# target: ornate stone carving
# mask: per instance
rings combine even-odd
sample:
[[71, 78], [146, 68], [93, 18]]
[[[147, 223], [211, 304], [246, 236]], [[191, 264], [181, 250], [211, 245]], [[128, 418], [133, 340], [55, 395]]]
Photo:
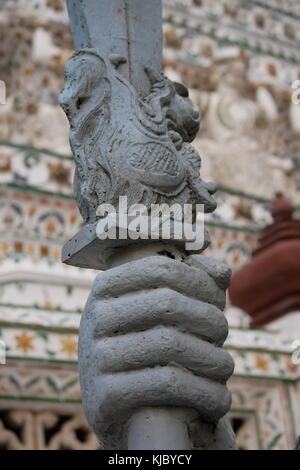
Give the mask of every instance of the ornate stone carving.
[[173, 82], [146, 66], [145, 70], [151, 83], [150, 93], [143, 99], [120, 71], [125, 58], [117, 56], [110, 56], [110, 60], [105, 60], [94, 48], [77, 51], [65, 66], [65, 86], [60, 96], [59, 100], [68, 117], [71, 126], [70, 141], [76, 164], [75, 185], [76, 199], [85, 222], [90, 223], [96, 221], [96, 211], [99, 204], [108, 202], [117, 206], [119, 196], [128, 196], [128, 205], [135, 203], [144, 203], [149, 209], [152, 203], [193, 203], [204, 204], [206, 212], [214, 211], [216, 205], [211, 195], [215, 190], [215, 184], [203, 182], [199, 176], [201, 161], [200, 156], [190, 144], [199, 129], [200, 118], [198, 110], [188, 96], [188, 91], [183, 85]]
[[[187, 257], [183, 249], [175, 254], [175, 240], [167, 240], [169, 251], [158, 248], [150, 238], [151, 247], [132, 245], [125, 254], [123, 247], [130, 244], [129, 237], [121, 244], [103, 240], [95, 230], [99, 205], [109, 203], [117, 210], [120, 196], [127, 196], [127, 206], [142, 203], [150, 212], [152, 204], [191, 204], [195, 222], [197, 204], [203, 204], [205, 212], [211, 212], [217, 207], [212, 195], [216, 189], [214, 184], [202, 181], [200, 177], [201, 157], [190, 144], [198, 132], [200, 121], [199, 111], [191, 101], [186, 87], [161, 75], [161, 44], [154, 50], [144, 42], [153, 45], [161, 35], [161, 1], [153, 2], [153, 13], [146, 9], [147, 2], [116, 0], [112, 2], [76, 2], [69, 0], [68, 5], [75, 45], [79, 49], [68, 62], [65, 69], [65, 85], [59, 100], [70, 122], [70, 142], [76, 165], [75, 192], [77, 202], [86, 225], [64, 248], [62, 257], [65, 262], [79, 266], [108, 270], [96, 279], [82, 319], [79, 342], [79, 367], [83, 404], [88, 421], [105, 448], [145, 449], [234, 448], [234, 436], [226, 421], [220, 420], [229, 410], [231, 398], [225, 383], [234, 370], [230, 355], [221, 348], [227, 335], [227, 324], [221, 312], [225, 304], [225, 293], [231, 270], [209, 258]], [[159, 427], [165, 429], [169, 436], [159, 441], [156, 435]], [[142, 426], [152, 420], [152, 439]], [[145, 34], [141, 29], [146, 12], [150, 15]], [[180, 424], [175, 432], [171, 431], [175, 422]]]
[[82, 413], [71, 414], [45, 410], [41, 411], [19, 410], [2, 410], [0, 416], [0, 446], [1, 450], [95, 450], [100, 448], [93, 434], [89, 429], [85, 419]]

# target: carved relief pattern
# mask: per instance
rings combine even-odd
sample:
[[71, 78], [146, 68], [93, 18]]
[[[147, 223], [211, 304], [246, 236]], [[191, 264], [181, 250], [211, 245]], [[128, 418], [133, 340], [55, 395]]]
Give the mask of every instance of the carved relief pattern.
[[189, 98], [187, 89], [146, 67], [146, 71], [152, 84], [150, 94], [142, 100], [135, 90], [119, 71], [114, 57], [111, 61], [104, 60], [94, 49], [86, 49], [75, 53], [66, 65], [65, 72], [65, 86], [60, 96], [60, 103], [67, 115], [70, 122], [70, 141], [76, 164], [75, 187], [76, 199], [85, 222], [93, 222], [96, 217], [96, 210], [99, 204], [108, 202], [117, 205], [119, 196], [128, 195], [128, 205], [143, 202], [149, 208], [153, 202], [203, 203], [207, 212], [211, 212], [216, 206], [210, 194], [214, 191], [212, 186], [205, 183], [199, 178], [200, 156], [188, 143], [195, 137], [199, 127], [199, 114], [195, 106]]
[[55, 367], [50, 370], [44, 370], [40, 367], [36, 368], [32, 368], [24, 366], [19, 367], [6, 364], [5, 367], [1, 366], [0, 373], [0, 396], [2, 400], [18, 399], [22, 398], [28, 401], [34, 401], [37, 396], [40, 402], [45, 402], [50, 401], [54, 402], [80, 404], [80, 391], [78, 373], [74, 365], [68, 368], [61, 368]]
[[61, 413], [50, 411], [42, 411], [36, 412], [25, 410], [2, 410], [0, 414], [0, 450], [96, 450], [101, 448], [89, 428], [82, 413], [73, 414]]
[[[296, 437], [293, 428], [291, 419], [291, 411], [289, 401], [289, 390], [290, 384], [286, 386], [277, 380], [277, 382], [264, 380], [250, 380], [247, 382], [238, 378], [232, 378], [230, 385], [233, 399], [231, 417], [237, 417], [247, 420], [251, 419], [248, 429], [240, 429], [241, 435], [237, 434], [237, 441], [240, 447], [244, 449], [254, 449], [274, 450], [293, 449]], [[255, 442], [254, 435], [256, 438], [256, 444]]]

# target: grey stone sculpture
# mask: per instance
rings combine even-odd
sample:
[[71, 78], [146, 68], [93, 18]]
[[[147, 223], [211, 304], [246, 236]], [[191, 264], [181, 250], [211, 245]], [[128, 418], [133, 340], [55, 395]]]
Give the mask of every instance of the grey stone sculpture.
[[216, 205], [212, 196], [216, 185], [200, 180], [200, 157], [190, 143], [199, 129], [200, 117], [184, 86], [173, 82], [161, 74], [161, 1], [143, 2], [139, 0], [67, 0], [72, 29], [77, 50], [65, 67], [65, 86], [59, 98], [70, 122], [70, 141], [76, 165], [75, 196], [86, 226], [64, 247], [63, 261], [78, 266], [107, 269], [96, 278], [82, 318], [79, 339], [79, 367], [83, 405], [88, 421], [103, 445], [109, 449], [191, 449], [235, 449], [233, 432], [224, 417], [230, 407], [230, 394], [225, 385], [233, 370], [233, 362], [222, 346], [227, 334], [227, 323], [222, 312], [225, 304], [225, 294], [231, 271], [224, 265], [204, 256], [188, 255], [183, 248], [175, 248], [174, 240], [167, 240], [167, 251], [149, 240], [150, 249], [138, 243], [128, 248], [129, 240], [124, 241], [104, 256], [109, 242], [100, 242], [96, 235], [97, 209], [100, 204], [109, 203], [117, 207], [119, 196], [127, 196], [129, 205], [142, 202], [149, 210], [153, 203], [203, 204], [206, 212], [212, 212]]
[[85, 49], [76, 52], [68, 62], [65, 69], [65, 87], [59, 98], [60, 103], [67, 115], [70, 123], [70, 142], [76, 164], [75, 185], [75, 196], [80, 210], [85, 222], [90, 223], [96, 221], [96, 210], [100, 204], [109, 203], [117, 207], [119, 196], [128, 196], [128, 205], [143, 203], [148, 209], [155, 203], [203, 204], [207, 213], [213, 211], [217, 205], [211, 195], [215, 190], [215, 184], [203, 182], [199, 176], [201, 160], [199, 154], [190, 144], [199, 129], [200, 118], [198, 110], [188, 96], [188, 90], [182, 85], [171, 81], [148, 66], [145, 69], [151, 84], [150, 94], [142, 98], [125, 77], [117, 69], [127, 59], [112, 55], [108, 61], [93, 49]]
[[[83, 403], [87, 419], [105, 448], [126, 449], [128, 436], [126, 424], [136, 410], [145, 407], [170, 407], [174, 412], [178, 406], [186, 411], [180, 416], [188, 426], [189, 448], [218, 448], [228, 449], [234, 447], [234, 437], [223, 421], [216, 427], [217, 422], [229, 411], [231, 400], [230, 394], [225, 385], [233, 370], [233, 362], [229, 354], [221, 348], [228, 332], [227, 322], [222, 311], [225, 304], [225, 291], [230, 278], [230, 269], [208, 257], [193, 255], [181, 262], [162, 256], [153, 256], [121, 265], [98, 275], [96, 279], [81, 322], [79, 344], [79, 368], [81, 372], [81, 388]], [[207, 423], [203, 434], [203, 423]]]

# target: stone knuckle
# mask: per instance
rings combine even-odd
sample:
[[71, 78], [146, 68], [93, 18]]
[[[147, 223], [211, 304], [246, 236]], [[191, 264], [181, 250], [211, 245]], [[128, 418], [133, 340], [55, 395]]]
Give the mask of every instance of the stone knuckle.
[[165, 256], [161, 256], [157, 255], [158, 256], [153, 256], [147, 259], [147, 266], [148, 266], [152, 269], [161, 269], [159, 268], [165, 269], [165, 268], [169, 269], [174, 267], [174, 260]]
[[223, 350], [224, 356], [224, 365], [226, 372], [227, 378], [228, 378], [233, 374], [234, 368], [234, 363], [233, 359], [230, 354], [226, 351]]
[[180, 294], [173, 290], [168, 288], [161, 288], [158, 293], [158, 297], [157, 299], [159, 303], [158, 302], [158, 307], [159, 307], [162, 313], [171, 313], [176, 305], [178, 301]]
[[93, 296], [97, 296], [100, 290], [102, 290], [106, 283], [105, 273], [98, 273], [96, 277], [93, 284], [92, 290], [92, 294]]
[[217, 331], [218, 341], [219, 342], [223, 343], [225, 340], [227, 338], [229, 329], [227, 320], [223, 313], [220, 311], [219, 310], [220, 313], [218, 317], [217, 327]]
[[176, 390], [177, 392], [178, 388], [178, 385], [181, 384], [182, 380], [182, 374], [180, 369], [176, 367], [165, 367], [163, 377], [160, 377], [160, 384], [163, 389], [166, 389], [170, 391]]
[[108, 304], [104, 305], [102, 301], [97, 299], [93, 300], [89, 305], [89, 307], [86, 311], [88, 316], [91, 321], [96, 322], [101, 321], [102, 317], [108, 315], [110, 308]]
[[222, 404], [221, 410], [223, 414], [221, 415], [223, 416], [229, 411], [231, 407], [232, 399], [231, 393], [227, 387], [225, 387], [224, 396], [224, 400]]
[[151, 265], [147, 267], [149, 274], [153, 281], [155, 280], [165, 284], [171, 277], [174, 278], [175, 273], [179, 274], [178, 270], [181, 268], [180, 263], [172, 259], [166, 258], [168, 257], [158, 256], [156, 261], [152, 260], [152, 267]]
[[180, 340], [179, 338], [179, 334], [176, 330], [164, 328], [162, 328], [157, 332], [158, 338], [158, 340], [161, 347], [162, 348], [172, 351], [176, 350]]
[[224, 385], [224, 388], [223, 393], [221, 399], [219, 396], [215, 397], [214, 398], [211, 402], [209, 408], [210, 416], [213, 420], [213, 418], [218, 419], [222, 418], [229, 410], [231, 405], [231, 395], [228, 389]]

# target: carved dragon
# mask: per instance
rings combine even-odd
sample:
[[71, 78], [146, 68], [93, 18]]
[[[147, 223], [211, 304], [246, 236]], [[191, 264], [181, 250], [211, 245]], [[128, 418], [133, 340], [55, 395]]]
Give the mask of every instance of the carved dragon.
[[70, 122], [70, 142], [76, 163], [75, 180], [75, 197], [85, 222], [90, 223], [95, 222], [97, 207], [103, 203], [110, 203], [117, 206], [119, 195], [128, 196], [128, 205], [135, 203], [144, 203], [148, 208], [155, 203], [204, 204], [205, 212], [211, 212], [217, 207], [211, 195], [215, 192], [215, 184], [202, 181], [199, 175], [201, 163], [200, 156], [190, 144], [199, 129], [200, 117], [198, 110], [188, 96], [188, 91], [185, 86], [172, 82], [163, 75], [155, 72], [149, 67], [144, 68], [151, 82], [150, 94], [144, 98], [140, 97], [134, 88], [119, 70], [125, 59], [117, 56], [111, 56], [109, 61], [105, 59], [94, 49], [85, 49], [76, 52], [69, 60], [65, 69], [65, 86], [58, 99]]

